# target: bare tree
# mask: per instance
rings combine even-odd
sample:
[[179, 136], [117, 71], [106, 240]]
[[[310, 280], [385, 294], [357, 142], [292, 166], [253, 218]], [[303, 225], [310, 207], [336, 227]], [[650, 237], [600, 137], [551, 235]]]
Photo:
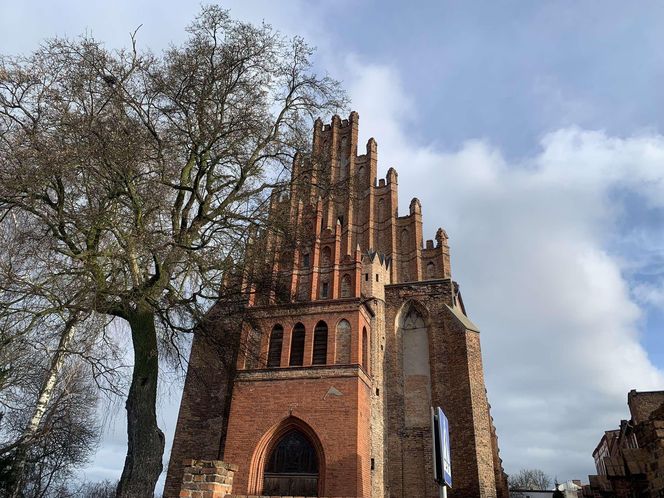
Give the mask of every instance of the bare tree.
[[[39, 498], [52, 495], [57, 488], [67, 483], [76, 467], [86, 462], [96, 446], [99, 431], [96, 416], [97, 389], [90, 381], [90, 377], [81, 361], [71, 359], [59, 374], [54, 388], [49, 395], [49, 403], [40, 405], [43, 385], [48, 381], [50, 365], [47, 361], [41, 370], [37, 364], [32, 370], [33, 376], [21, 379], [20, 398], [13, 387], [12, 405], [7, 404], [9, 397], [2, 393], [3, 421], [1, 429], [0, 472], [3, 476], [0, 489], [7, 496], [26, 498]], [[34, 426], [36, 406], [40, 407], [40, 423]], [[26, 436], [26, 427], [30, 428], [29, 436]]]
[[113, 482], [109, 480], [105, 480], [105, 481], [86, 483], [76, 490], [76, 496], [83, 498], [113, 498], [115, 495], [115, 491], [117, 487], [117, 482]]
[[550, 476], [546, 475], [541, 469], [522, 469], [515, 475], [510, 475], [508, 481], [510, 490], [547, 490], [551, 489], [552, 483]]
[[155, 411], [160, 337], [176, 345], [178, 331], [189, 331], [218, 297], [224, 279], [241, 256], [247, 229], [264, 218], [269, 192], [282, 185], [296, 152], [305, 150], [313, 116], [339, 109], [345, 101], [336, 81], [314, 75], [311, 62], [312, 50], [300, 39], [287, 40], [268, 26], [256, 26], [232, 20], [226, 10], [206, 6], [189, 28], [189, 39], [181, 46], [173, 46], [161, 56], [138, 51], [134, 35], [131, 49], [111, 52], [91, 38], [50, 40], [29, 57], [2, 57], [0, 64], [0, 220], [18, 216], [22, 221], [10, 235], [39, 250], [47, 263], [32, 269], [33, 274], [57, 275], [71, 300], [61, 299], [70, 315], [118, 317], [129, 324], [134, 356], [132, 379], [127, 397], [128, 451], [118, 490], [118, 497], [151, 496], [162, 467], [164, 437], [157, 424]]
[[[45, 271], [50, 265], [49, 254], [42, 252], [20, 236], [23, 228], [15, 215], [1, 226], [0, 243], [5, 250], [0, 254], [0, 414], [0, 457], [5, 475], [3, 481], [6, 493], [11, 497], [47, 496], [55, 486], [68, 478], [73, 468], [85, 461], [96, 445], [98, 424], [94, 420], [97, 391], [93, 379], [103, 388], [117, 387], [117, 382], [102, 382], [116, 376], [111, 360], [118, 354], [104, 342], [104, 333], [89, 333], [95, 330], [103, 330], [105, 324], [99, 319], [90, 318], [76, 308], [77, 294], [68, 294], [69, 280]], [[81, 330], [79, 324], [86, 322], [85, 330]]]

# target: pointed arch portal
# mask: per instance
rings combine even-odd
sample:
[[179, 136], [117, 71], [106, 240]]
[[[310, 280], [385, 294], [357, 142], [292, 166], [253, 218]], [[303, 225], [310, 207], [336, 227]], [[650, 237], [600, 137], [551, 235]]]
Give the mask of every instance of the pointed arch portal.
[[297, 429], [292, 429], [285, 433], [273, 448], [267, 462], [264, 473], [263, 486], [263, 495], [270, 496], [318, 496], [319, 466], [315, 448], [306, 436]]
[[249, 494], [265, 496], [289, 496], [312, 497], [319, 496], [324, 487], [325, 457], [321, 442], [314, 430], [304, 421], [291, 415], [274, 426], [265, 433], [256, 447], [250, 468], [249, 485]]

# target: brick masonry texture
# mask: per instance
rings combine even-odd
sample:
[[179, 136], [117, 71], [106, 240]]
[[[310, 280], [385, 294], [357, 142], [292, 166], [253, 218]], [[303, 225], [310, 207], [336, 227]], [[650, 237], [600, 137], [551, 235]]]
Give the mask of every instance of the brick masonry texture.
[[589, 485], [583, 486], [582, 496], [596, 498], [604, 497], [615, 498], [631, 498], [636, 496], [644, 498], [658, 498], [664, 496], [664, 391], [640, 392], [633, 390], [628, 393], [628, 402], [631, 418], [620, 422], [620, 428], [605, 432], [593, 454], [598, 474], [589, 476]]
[[[357, 155], [358, 115], [354, 112], [344, 121], [336, 115], [328, 125], [316, 120], [311, 157], [295, 157], [289, 190], [273, 194], [270, 205], [272, 225], [285, 228], [255, 233], [248, 246], [243, 275], [234, 279], [244, 289], [244, 306], [230, 309], [221, 301], [210, 314], [222, 318], [209, 320], [195, 335], [164, 493], [165, 498], [176, 498], [184, 488], [185, 459], [224, 460], [237, 466], [233, 479], [232, 496], [262, 496], [266, 463], [282, 437], [292, 431], [299, 431], [313, 448], [318, 462], [317, 495], [331, 497], [439, 497], [433, 475], [430, 406], [441, 406], [449, 418], [453, 480], [450, 498], [507, 498], [507, 487], [484, 383], [479, 331], [467, 317], [458, 285], [452, 280], [447, 233], [440, 228], [432, 240], [423, 240], [421, 203], [413, 198], [406, 216], [398, 216], [398, 174], [391, 167], [385, 179], [377, 179], [377, 143], [370, 138], [365, 154]], [[303, 328], [304, 345], [297, 338]]]

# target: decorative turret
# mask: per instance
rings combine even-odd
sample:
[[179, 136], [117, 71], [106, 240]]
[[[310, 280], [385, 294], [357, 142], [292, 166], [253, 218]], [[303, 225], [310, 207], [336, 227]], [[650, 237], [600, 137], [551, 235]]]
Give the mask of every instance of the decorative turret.
[[444, 246], [442, 245], [447, 245], [448, 237], [446, 231], [439, 227], [436, 233], [436, 237], [437, 247]]
[[411, 216], [413, 214], [422, 214], [422, 209], [420, 200], [417, 198], [413, 198], [411, 201], [409, 208]]
[[384, 301], [385, 297], [385, 286], [391, 283], [390, 269], [391, 263], [391, 259], [385, 256], [385, 254], [373, 251], [369, 251], [364, 254], [362, 260], [362, 295], [366, 298], [375, 298]]
[[398, 175], [396, 171], [393, 167], [388, 168], [387, 177], [387, 182], [388, 184], [393, 183], [398, 183]]

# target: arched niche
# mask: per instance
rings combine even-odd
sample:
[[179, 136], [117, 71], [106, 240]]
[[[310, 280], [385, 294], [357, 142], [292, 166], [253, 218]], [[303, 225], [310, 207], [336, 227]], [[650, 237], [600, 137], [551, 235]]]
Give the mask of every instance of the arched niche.
[[431, 279], [435, 278], [436, 268], [435, 269], [435, 264], [432, 262], [428, 262], [426, 268], [426, 273], [427, 279]]
[[401, 244], [400, 250], [404, 253], [408, 253], [410, 250], [410, 243], [409, 233], [407, 229], [403, 229], [401, 232], [400, 241], [400, 246]]
[[331, 262], [331, 248], [328, 246], [324, 246], [322, 250], [321, 266], [324, 267], [330, 266]]
[[336, 353], [335, 364], [350, 364], [351, 342], [351, 326], [349, 320], [343, 319], [337, 324], [336, 331]]
[[402, 368], [404, 392], [404, 420], [406, 427], [428, 427], [430, 423], [431, 389], [431, 382], [427, 311], [421, 304], [410, 301], [403, 306], [398, 319], [398, 334], [402, 342]]
[[382, 223], [385, 219], [385, 203], [383, 198], [380, 198], [378, 202], [377, 215], [377, 221]]
[[342, 277], [341, 282], [341, 291], [340, 293], [342, 298], [352, 297], [351, 296], [351, 287], [352, 283], [351, 278], [349, 274], [346, 274]]
[[368, 335], [366, 327], [363, 327], [362, 332], [362, 353], [361, 358], [362, 366], [365, 371], [369, 372], [369, 348]]
[[248, 330], [246, 338], [244, 356], [245, 354], [245, 369], [251, 369], [260, 368], [261, 344], [262, 334], [257, 328], [253, 327]]

